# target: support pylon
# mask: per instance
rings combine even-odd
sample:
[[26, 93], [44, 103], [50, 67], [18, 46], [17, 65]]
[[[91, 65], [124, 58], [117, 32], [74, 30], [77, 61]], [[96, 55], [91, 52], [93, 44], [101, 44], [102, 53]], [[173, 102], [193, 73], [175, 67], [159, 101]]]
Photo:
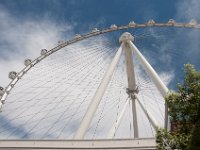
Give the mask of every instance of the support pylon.
[[133, 120], [134, 138], [138, 138], [139, 134], [138, 133], [138, 126], [137, 115], [136, 104], [136, 100], [133, 94], [138, 92], [136, 84], [135, 72], [133, 62], [132, 51], [130, 47], [128, 42], [134, 40], [134, 37], [130, 34], [126, 32], [124, 34], [123, 33], [119, 39], [119, 42], [122, 43], [123, 43], [123, 50], [125, 55], [126, 65], [127, 76], [128, 84], [127, 93], [130, 97], [132, 102], [132, 106]]
[[[166, 86], [162, 81], [156, 72], [153, 68], [148, 62], [138, 49], [132, 42], [133, 41], [129, 40], [128, 43], [131, 49], [136, 57], [140, 62], [142, 65], [144, 69], [152, 80], [156, 87], [163, 97], [164, 99], [168, 94], [169, 89]], [[168, 109], [167, 102], [165, 102], [165, 119], [164, 126], [166, 130], [168, 127]]]

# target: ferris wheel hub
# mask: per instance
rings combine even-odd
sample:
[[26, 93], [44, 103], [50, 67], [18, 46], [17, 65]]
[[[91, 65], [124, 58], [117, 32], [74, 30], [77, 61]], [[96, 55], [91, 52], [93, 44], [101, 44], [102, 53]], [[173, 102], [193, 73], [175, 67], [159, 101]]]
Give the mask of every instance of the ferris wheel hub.
[[125, 32], [120, 36], [119, 41], [120, 43], [130, 41], [134, 41], [134, 36], [132, 36], [129, 32]]

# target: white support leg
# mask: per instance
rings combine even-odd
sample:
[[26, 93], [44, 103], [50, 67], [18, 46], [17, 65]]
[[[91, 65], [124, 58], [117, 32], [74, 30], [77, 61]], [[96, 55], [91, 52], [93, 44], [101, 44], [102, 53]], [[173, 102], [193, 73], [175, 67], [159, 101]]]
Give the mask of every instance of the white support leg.
[[136, 102], [135, 98], [132, 98], [131, 96], [132, 102], [132, 106], [133, 120], [133, 124], [134, 134], [134, 138], [138, 138], [139, 137], [138, 128], [137, 114], [136, 106]]
[[126, 67], [128, 83], [128, 87], [127, 91], [131, 98], [132, 102], [132, 107], [133, 121], [134, 137], [134, 138], [138, 138], [138, 123], [137, 118], [136, 103], [135, 98], [130, 95], [137, 92], [137, 89], [135, 75], [134, 66], [133, 64], [132, 51], [128, 43], [126, 42], [134, 40], [133, 36], [130, 36], [130, 34], [125, 33], [120, 37], [119, 42], [123, 43], [123, 50], [125, 54], [126, 63]]
[[154, 118], [152, 114], [151, 116], [151, 113], [146, 110], [144, 106], [139, 99], [137, 94], [133, 95], [137, 98], [136, 99], [143, 111], [146, 116], [155, 130], [156, 130], [156, 129], [158, 126], [158, 124]]
[[111, 139], [113, 138], [120, 124], [125, 112], [127, 107], [129, 103], [129, 100], [127, 100], [119, 115], [119, 117], [118, 117], [116, 122], [114, 122], [114, 123], [108, 134], [108, 138]]
[[[168, 89], [166, 86], [161, 80], [158, 75], [152, 67], [145, 58], [140, 52], [134, 44], [129, 40], [128, 42], [133, 52], [136, 56], [143, 66], [145, 70], [148, 74], [154, 83], [161, 94], [164, 98], [167, 96], [169, 90]], [[168, 109], [166, 101], [165, 103], [165, 121], [164, 125], [167, 130], [168, 120]]]
[[130, 46], [133, 52], [136, 56], [143, 66], [145, 70], [151, 78], [154, 83], [160, 92], [163, 97], [166, 97], [168, 93], [169, 90], [168, 89], [164, 83], [162, 81], [158, 75], [152, 67], [145, 58], [140, 52], [134, 44], [130, 41], [129, 42]]
[[103, 99], [102, 98], [112, 76], [118, 62], [120, 58], [122, 51], [122, 44], [115, 55], [115, 56], [112, 61], [107, 71], [104, 76], [104, 77], [95, 94], [91, 102], [79, 127], [74, 137], [74, 139], [83, 139], [86, 131], [87, 131], [88, 128], [96, 111], [101, 99]]
[[[128, 82], [128, 92], [134, 93], [137, 92], [136, 82], [135, 75], [134, 67], [133, 63], [132, 52], [130, 48], [127, 44], [128, 43], [124, 43], [123, 49], [125, 53], [126, 63], [127, 76]], [[136, 101], [134, 97], [130, 96], [131, 98], [132, 107], [133, 123], [134, 134], [134, 138], [138, 138], [139, 135], [138, 130], [137, 112], [136, 105]]]

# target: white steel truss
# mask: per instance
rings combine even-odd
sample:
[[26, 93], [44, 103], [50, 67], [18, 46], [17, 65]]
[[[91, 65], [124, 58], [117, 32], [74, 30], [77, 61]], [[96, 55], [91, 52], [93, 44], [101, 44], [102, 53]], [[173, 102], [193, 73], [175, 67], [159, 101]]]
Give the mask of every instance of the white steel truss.
[[[136, 83], [134, 67], [133, 62], [132, 53], [133, 53], [143, 66], [145, 70], [150, 77], [157, 88], [161, 94], [165, 99], [166, 95], [167, 97], [168, 89], [159, 77], [158, 75], [153, 68], [132, 42], [133, 40], [134, 42], [134, 38], [130, 33], [126, 32], [121, 35], [119, 41], [121, 45], [111, 63], [103, 79], [94, 96], [80, 125], [74, 137], [74, 139], [83, 139], [86, 132], [91, 122], [99, 104], [109, 83], [117, 64], [118, 63], [123, 49], [124, 51], [125, 56], [126, 60], [126, 65], [128, 84], [127, 93], [130, 97], [132, 101], [133, 124], [134, 134], [134, 138], [138, 138], [139, 136], [138, 129], [136, 105], [136, 98], [139, 103], [140, 106], [154, 128], [154, 130], [157, 126], [157, 124], [155, 120], [144, 108], [144, 107], [137, 96], [138, 91]], [[119, 121], [115, 124], [117, 125], [114, 124], [108, 135], [108, 138], [112, 138], [116, 131], [116, 127], [118, 127], [122, 118], [124, 113], [127, 106], [127, 102], [126, 102], [124, 107], [121, 112], [119, 119]], [[165, 128], [167, 128], [168, 120], [168, 115], [167, 104], [165, 104]]]
[[[156, 146], [154, 138], [150, 139], [127, 139], [107, 140], [109, 139], [103, 140], [0, 140], [0, 148], [17, 149], [58, 149], [83, 149], [81, 148], [90, 149], [96, 149], [94, 148], [101, 149], [132, 149], [134, 148], [139, 149], [155, 149]], [[166, 23], [157, 23], [151, 20], [146, 23], [142, 24], [137, 24], [131, 21], [128, 25], [120, 26], [113, 25], [112, 28], [108, 28], [103, 30], [98, 30], [96, 29], [91, 32], [81, 36], [80, 35], [68, 41], [61, 43], [57, 46], [50, 50], [46, 52], [46, 54], [40, 56], [27, 65], [24, 69], [17, 73], [16, 77], [12, 80], [8, 86], [3, 90], [3, 94], [0, 95], [0, 109], [5, 102], [5, 101], [9, 93], [10, 93], [14, 86], [22, 76], [26, 74], [34, 65], [38, 63], [45, 58], [64, 47], [77, 42], [88, 38], [94, 36], [102, 34], [116, 30], [121, 30], [131, 28], [145, 28], [150, 26], [153, 27], [171, 27], [171, 26], [179, 28], [191, 28], [200, 29], [200, 24], [193, 20], [188, 23], [177, 23], [171, 19]], [[168, 93], [168, 89], [162, 82], [157, 74], [148, 62], [132, 42], [132, 40], [128, 40], [126, 45], [129, 47], [140, 62], [164, 98]], [[124, 106], [119, 117], [118, 122], [116, 123], [110, 131], [112, 131], [108, 137], [112, 138], [115, 132], [121, 121], [125, 110], [128, 104], [128, 100]], [[152, 118], [151, 114], [143, 109], [145, 114], [150, 121], [153, 127], [157, 126], [156, 120]], [[165, 104], [165, 128], [167, 128], [168, 120], [168, 115], [167, 104]], [[136, 100], [141, 107], [143, 108], [142, 104], [139, 99], [136, 93], [131, 94], [132, 98]], [[83, 133], [82, 136], [76, 137], [84, 137]], [[92, 119], [93, 113], [90, 118]], [[120, 58], [120, 54], [118, 57]]]

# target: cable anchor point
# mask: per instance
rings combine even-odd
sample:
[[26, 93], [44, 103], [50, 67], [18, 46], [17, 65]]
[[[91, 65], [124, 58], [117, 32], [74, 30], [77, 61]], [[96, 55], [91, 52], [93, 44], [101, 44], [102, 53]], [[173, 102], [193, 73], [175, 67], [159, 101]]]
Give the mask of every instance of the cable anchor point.
[[135, 94], [138, 94], [139, 92], [138, 86], [137, 88], [136, 86], [135, 90], [132, 90], [128, 88], [126, 88], [126, 92], [132, 99], [136, 99]]

